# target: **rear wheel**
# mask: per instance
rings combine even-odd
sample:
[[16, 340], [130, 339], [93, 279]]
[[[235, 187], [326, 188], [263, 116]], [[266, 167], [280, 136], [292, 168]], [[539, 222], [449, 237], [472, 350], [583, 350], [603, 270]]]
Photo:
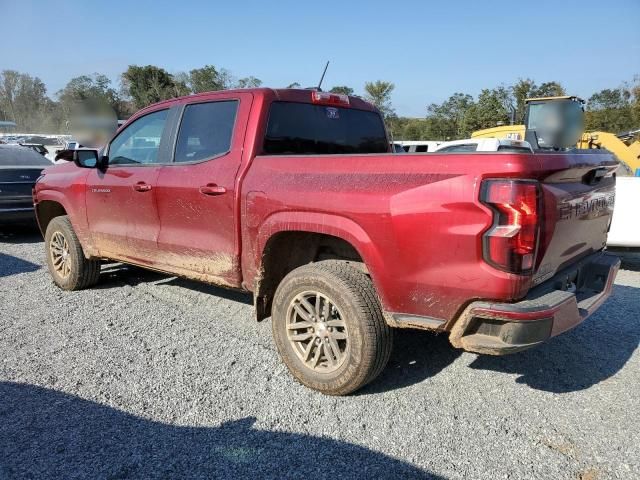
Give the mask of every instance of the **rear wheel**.
[[89, 287], [97, 283], [100, 272], [100, 260], [86, 260], [80, 243], [74, 231], [68, 216], [60, 216], [51, 220], [46, 229], [45, 237], [46, 259], [49, 271], [55, 284], [65, 290], [77, 290]]
[[392, 331], [384, 320], [379, 302], [371, 281], [366, 275], [346, 262], [336, 261], [322, 261], [297, 268], [288, 274], [279, 285], [274, 298], [272, 316], [273, 335], [280, 355], [294, 377], [302, 384], [326, 394], [343, 395], [353, 392], [373, 380], [382, 370], [389, 359], [392, 343]]

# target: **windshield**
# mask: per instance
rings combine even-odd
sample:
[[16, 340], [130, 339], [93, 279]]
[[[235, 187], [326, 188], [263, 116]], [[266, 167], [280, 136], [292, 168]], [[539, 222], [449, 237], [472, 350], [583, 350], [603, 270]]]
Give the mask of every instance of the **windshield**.
[[330, 106], [289, 102], [274, 102], [271, 106], [264, 144], [264, 154], [271, 155], [344, 154], [372, 153], [387, 153], [390, 149], [381, 117], [377, 112]]

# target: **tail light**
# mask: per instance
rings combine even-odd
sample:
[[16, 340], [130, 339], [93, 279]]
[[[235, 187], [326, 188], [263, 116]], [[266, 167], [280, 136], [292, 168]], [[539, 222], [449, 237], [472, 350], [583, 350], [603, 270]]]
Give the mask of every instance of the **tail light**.
[[534, 267], [540, 236], [540, 228], [541, 196], [538, 182], [506, 179], [484, 180], [481, 189], [481, 202], [489, 207], [494, 213], [494, 223], [483, 236], [483, 256], [486, 262], [499, 269], [512, 273], [522, 274], [530, 272]]
[[312, 103], [316, 104], [333, 105], [349, 106], [350, 102], [348, 96], [344, 94], [339, 94], [327, 92], [313, 91], [312, 90], [311, 95]]

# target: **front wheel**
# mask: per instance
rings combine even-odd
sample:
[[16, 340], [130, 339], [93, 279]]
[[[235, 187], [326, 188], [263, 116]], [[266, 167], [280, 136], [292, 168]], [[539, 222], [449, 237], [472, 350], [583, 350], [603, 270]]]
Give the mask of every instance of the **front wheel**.
[[55, 284], [63, 290], [78, 290], [97, 284], [100, 272], [100, 260], [88, 260], [84, 255], [81, 245], [74, 231], [68, 216], [60, 216], [51, 220], [46, 229], [45, 237], [46, 259], [49, 271]]
[[274, 298], [272, 313], [272, 328], [276, 345], [282, 359], [292, 374], [300, 383], [326, 394], [335, 395], [346, 395], [362, 387], [378, 376], [385, 366], [390, 356], [392, 343], [392, 330], [385, 322], [375, 290], [369, 277], [345, 261], [322, 261], [297, 268], [288, 274], [279, 285]]

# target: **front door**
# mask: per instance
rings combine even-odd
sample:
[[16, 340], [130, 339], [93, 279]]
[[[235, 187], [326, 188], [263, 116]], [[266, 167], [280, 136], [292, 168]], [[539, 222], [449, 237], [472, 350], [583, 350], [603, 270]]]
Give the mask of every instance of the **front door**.
[[240, 280], [236, 238], [235, 179], [241, 163], [244, 132], [248, 118], [251, 94], [237, 94], [236, 98], [185, 105], [176, 140], [174, 162], [162, 167], [157, 183], [158, 207], [161, 225], [158, 246], [162, 253], [162, 258], [174, 272], [202, 280], [232, 286], [239, 286]]
[[166, 149], [161, 148], [167, 124], [168, 110], [164, 109], [147, 114], [135, 120], [114, 138], [107, 149], [108, 165], [105, 170], [92, 169], [87, 178], [86, 185], [86, 196], [87, 216], [93, 243], [100, 253], [106, 257], [132, 261], [136, 263], [152, 263], [157, 255], [157, 238], [160, 231], [155, 189], [161, 165], [166, 160], [162, 154]]

